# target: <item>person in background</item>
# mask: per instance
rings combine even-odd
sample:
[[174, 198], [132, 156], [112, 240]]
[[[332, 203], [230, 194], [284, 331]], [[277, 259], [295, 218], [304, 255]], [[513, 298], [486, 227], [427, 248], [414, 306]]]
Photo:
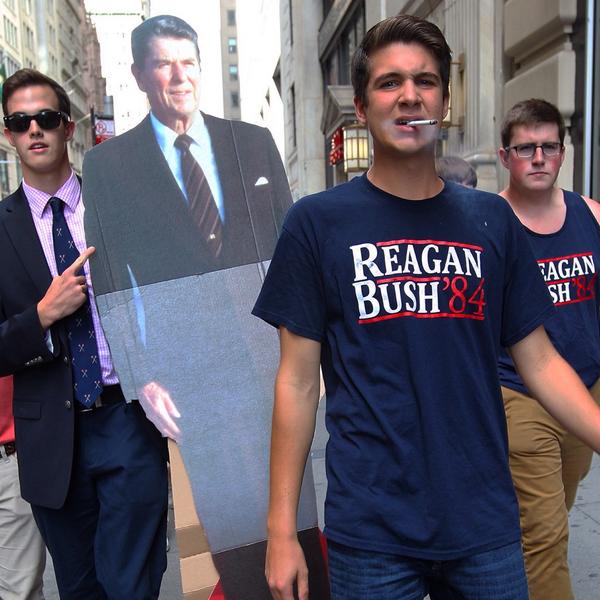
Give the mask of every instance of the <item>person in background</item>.
[[[508, 111], [501, 128], [501, 147], [498, 152], [500, 160], [509, 173], [509, 183], [501, 193], [521, 222], [557, 311], [545, 324], [549, 337], [559, 352], [578, 374], [596, 400], [600, 402], [600, 283], [597, 276], [600, 263], [600, 206], [595, 201], [559, 187], [556, 183], [565, 154], [564, 144], [565, 127], [561, 112], [552, 104], [542, 99], [530, 99], [518, 103]], [[568, 512], [575, 501], [578, 484], [586, 476], [591, 464], [593, 450], [558, 423], [534, 398], [535, 394], [522, 379], [509, 355], [502, 352], [499, 369], [508, 426], [511, 473], [519, 501], [523, 546], [531, 600], [569, 600], [573, 598], [568, 566]]]
[[20, 491], [12, 406], [13, 387], [12, 376], [0, 377], [0, 599], [5, 600], [43, 600], [43, 576], [46, 559], [46, 550], [28, 503], [22, 499]]
[[467, 161], [457, 156], [444, 156], [436, 159], [436, 169], [438, 176], [447, 181], [452, 181], [467, 187], [477, 188], [477, 173], [471, 164]]

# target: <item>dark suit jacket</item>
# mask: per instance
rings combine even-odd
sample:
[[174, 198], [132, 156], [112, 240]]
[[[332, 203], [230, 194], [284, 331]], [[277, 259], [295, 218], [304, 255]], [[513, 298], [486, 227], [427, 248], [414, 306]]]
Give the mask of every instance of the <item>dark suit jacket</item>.
[[86, 239], [98, 249], [90, 261], [96, 295], [132, 288], [128, 265], [139, 286], [240, 265], [256, 263], [271, 258], [284, 215], [291, 203], [288, 183], [276, 147], [268, 130], [251, 124], [203, 115], [210, 135], [223, 193], [225, 216], [223, 251], [218, 260], [211, 256], [201, 241], [197, 227], [190, 219], [189, 210], [156, 140], [149, 116], [133, 129], [94, 148], [86, 154], [83, 167]]
[[58, 321], [51, 329], [55, 353], [49, 352], [37, 313], [37, 303], [44, 295], [51, 282], [51, 275], [33, 221], [25, 194], [21, 188], [0, 203], [0, 375], [14, 374], [14, 412], [16, 441], [19, 460], [19, 474], [23, 498], [32, 503], [58, 509], [64, 502], [69, 485], [73, 455], [74, 420], [72, 379], [67, 339], [63, 323]]

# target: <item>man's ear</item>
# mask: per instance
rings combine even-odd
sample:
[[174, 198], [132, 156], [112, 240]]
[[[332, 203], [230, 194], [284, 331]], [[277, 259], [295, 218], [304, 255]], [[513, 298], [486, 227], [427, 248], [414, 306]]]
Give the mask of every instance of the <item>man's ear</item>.
[[450, 97], [449, 93], [444, 97], [443, 102], [443, 119], [441, 120], [445, 120], [448, 114], [449, 109]]
[[139, 66], [134, 62], [131, 66], [131, 72], [136, 81], [138, 87], [142, 92], [146, 93], [145, 87], [143, 83], [143, 76], [142, 71]]
[[508, 161], [509, 159], [509, 154], [510, 150], [507, 151], [504, 147], [500, 147], [497, 152], [499, 158], [503, 166], [507, 169], [509, 169]]
[[353, 100], [355, 109], [355, 112], [357, 119], [361, 124], [366, 125], [367, 123], [367, 119], [365, 111], [365, 106], [361, 100], [356, 96], [355, 96]]
[[14, 138], [12, 133], [9, 129], [5, 128], [4, 129], [4, 135], [8, 141], [11, 146], [15, 147], [15, 145]]
[[69, 141], [73, 138], [75, 129], [76, 126], [74, 121], [70, 120], [65, 124], [65, 141]]

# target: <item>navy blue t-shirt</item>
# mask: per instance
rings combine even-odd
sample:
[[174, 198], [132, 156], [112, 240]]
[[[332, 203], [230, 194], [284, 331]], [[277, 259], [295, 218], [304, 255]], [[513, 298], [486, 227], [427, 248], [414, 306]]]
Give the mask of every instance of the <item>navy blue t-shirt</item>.
[[365, 176], [299, 201], [290, 209], [265, 281], [252, 313], [268, 322], [322, 343], [322, 365], [327, 397], [327, 493], [325, 517], [327, 538], [354, 547], [435, 560], [457, 558], [518, 541], [520, 537], [518, 508], [508, 467], [506, 427], [497, 371], [499, 345], [511, 346], [537, 327], [555, 310], [519, 222], [506, 202], [498, 196], [446, 183], [443, 191], [433, 198], [417, 201], [404, 200], [374, 187]]
[[[525, 228], [528, 239], [553, 301], [557, 309], [556, 314], [544, 324], [551, 340], [559, 352], [578, 374], [587, 386], [591, 387], [600, 376], [600, 282], [598, 278], [598, 269], [600, 265], [600, 227], [589, 207], [581, 196], [573, 192], [563, 191], [566, 208], [565, 222], [557, 232], [550, 234], [540, 234]], [[508, 353], [501, 352], [499, 363], [500, 384], [525, 394], [529, 394], [516, 370]]]

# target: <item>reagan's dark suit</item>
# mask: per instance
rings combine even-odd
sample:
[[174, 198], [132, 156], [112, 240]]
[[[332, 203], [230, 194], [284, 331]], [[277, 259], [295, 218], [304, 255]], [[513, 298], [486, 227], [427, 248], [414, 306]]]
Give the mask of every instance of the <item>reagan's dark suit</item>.
[[210, 135], [223, 193], [225, 216], [223, 251], [218, 260], [211, 256], [201, 241], [197, 227], [192, 221], [184, 198], [157, 143], [149, 116], [133, 129], [90, 150], [85, 156], [83, 197], [86, 208], [86, 236], [90, 244], [97, 246], [97, 254], [91, 260], [96, 295], [131, 288], [132, 282], [126, 266], [129, 266], [139, 286], [219, 269], [260, 262], [271, 258], [283, 217], [291, 203], [289, 187], [276, 147], [268, 130], [251, 124], [203, 115]]
[[25, 195], [20, 188], [0, 203], [0, 253], [2, 264], [0, 271], [0, 375], [14, 373], [14, 415], [22, 495], [28, 502], [56, 509], [63, 504], [68, 490], [73, 456], [74, 420], [74, 399], [69, 354], [64, 326], [60, 321], [51, 326], [54, 353], [49, 352], [37, 313], [37, 303], [44, 295], [51, 282], [51, 275], [33, 221]]

